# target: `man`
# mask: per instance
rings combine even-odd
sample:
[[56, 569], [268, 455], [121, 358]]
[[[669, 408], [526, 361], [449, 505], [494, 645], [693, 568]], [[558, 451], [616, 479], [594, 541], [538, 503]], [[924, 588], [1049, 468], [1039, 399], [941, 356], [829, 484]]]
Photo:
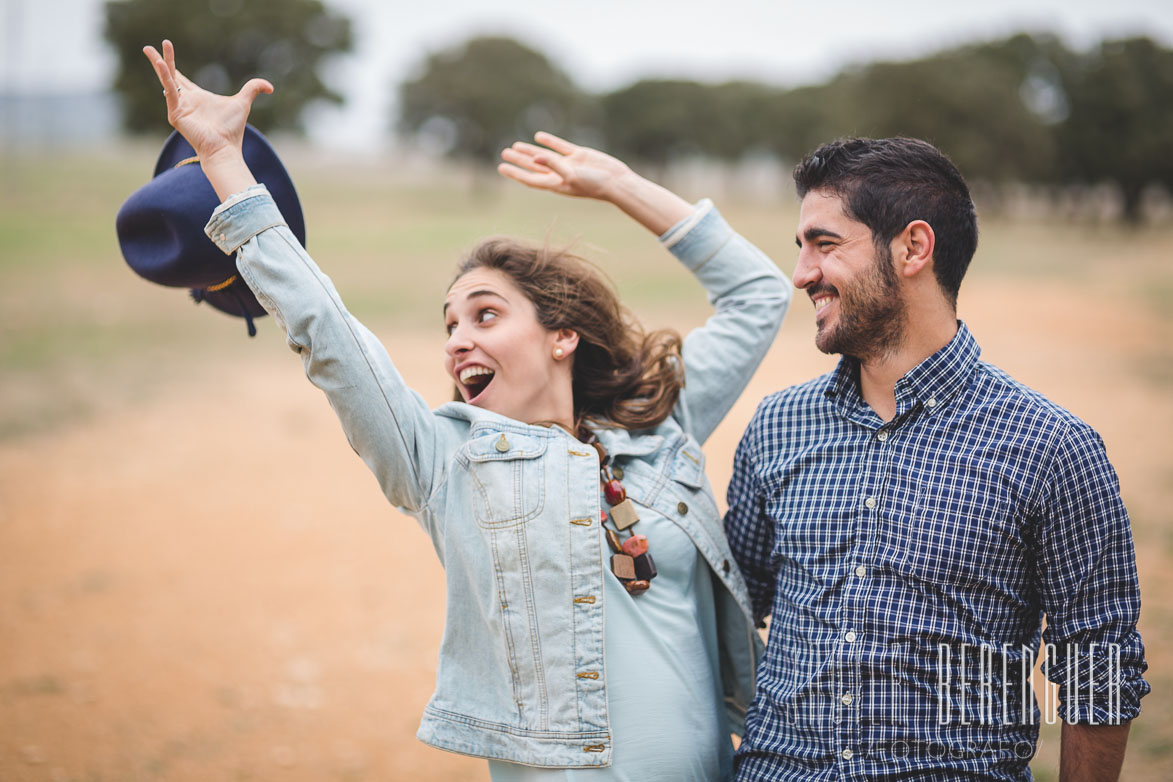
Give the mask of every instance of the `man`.
[[955, 313], [958, 288], [977, 245], [977, 217], [965, 182], [953, 164], [931, 144], [911, 139], [849, 139], [823, 145], [794, 169], [802, 205], [797, 237], [800, 254], [793, 281], [815, 302], [818, 348], [843, 356], [833, 373], [768, 397], [760, 406], [738, 449], [725, 526], [760, 618], [772, 616], [768, 645], [737, 759], [739, 780], [1028, 780], [1040, 722], [1030, 675], [1043, 638], [1046, 677], [1059, 685], [1062, 780], [1117, 778], [1129, 727], [1148, 688], [1137, 622], [1140, 600], [1129, 522], [1099, 436], [1081, 420], [979, 359], [979, 345]]

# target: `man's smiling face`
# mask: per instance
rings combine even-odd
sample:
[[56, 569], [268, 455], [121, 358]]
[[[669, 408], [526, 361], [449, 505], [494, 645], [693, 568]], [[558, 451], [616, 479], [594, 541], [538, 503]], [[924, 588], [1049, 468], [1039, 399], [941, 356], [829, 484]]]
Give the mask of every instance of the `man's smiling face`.
[[794, 275], [794, 284], [807, 292], [815, 306], [817, 327], [816, 344], [822, 352], [849, 355], [865, 361], [889, 352], [898, 346], [903, 337], [904, 303], [889, 248], [877, 251], [870, 228], [847, 216], [840, 196], [826, 191], [811, 191], [803, 199], [796, 239], [799, 255]]

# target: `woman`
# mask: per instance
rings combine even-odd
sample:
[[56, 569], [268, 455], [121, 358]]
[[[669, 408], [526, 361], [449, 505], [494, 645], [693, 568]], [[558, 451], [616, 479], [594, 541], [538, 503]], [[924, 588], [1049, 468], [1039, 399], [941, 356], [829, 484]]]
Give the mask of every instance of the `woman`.
[[227, 253], [236, 252], [238, 270], [302, 357], [310, 380], [325, 391], [353, 446], [379, 479], [389, 501], [420, 520], [445, 567], [448, 605], [435, 692], [426, 709], [418, 737], [438, 748], [488, 758], [494, 780], [551, 779], [710, 780], [731, 775], [731, 731], [739, 732], [760, 648], [742, 581], [729, 553], [699, 447], [731, 406], [768, 348], [789, 301], [789, 285], [771, 261], [730, 229], [707, 201], [694, 207], [605, 154], [544, 134], [502, 152], [501, 173], [531, 187], [612, 202], [654, 233], [705, 284], [717, 314], [683, 341], [665, 331], [644, 336], [629, 324], [613, 292], [588, 266], [567, 255], [504, 240], [485, 241], [464, 262], [444, 301], [447, 369], [460, 398], [433, 411], [406, 385], [377, 339], [348, 314], [332, 285], [293, 238], [264, 187], [256, 185], [239, 151], [251, 100], [273, 86], [253, 79], [234, 98], [207, 94], [176, 71], [171, 43], [164, 41], [162, 57], [152, 46], [144, 49], [163, 85], [170, 123], [189, 140], [221, 201], [205, 231]]

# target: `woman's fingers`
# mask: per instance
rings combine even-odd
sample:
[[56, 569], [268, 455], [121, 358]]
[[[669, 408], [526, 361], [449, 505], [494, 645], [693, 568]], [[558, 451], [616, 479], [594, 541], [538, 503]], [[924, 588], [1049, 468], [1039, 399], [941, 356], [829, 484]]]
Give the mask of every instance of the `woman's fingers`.
[[549, 153], [549, 149], [522, 141], [517, 141], [509, 148], [517, 153], [525, 155], [531, 158], [537, 155]]
[[177, 68], [174, 72], [174, 77], [178, 85], [184, 89], [198, 89], [198, 86], [188, 78], [181, 72]]
[[500, 163], [497, 168], [500, 174], [530, 187], [540, 189], [553, 189], [560, 185], [562, 181], [558, 175], [549, 172], [541, 173], [523, 168], [511, 163]]
[[546, 167], [556, 173], [565, 181], [569, 184], [574, 176], [574, 167], [561, 155], [547, 151], [534, 156], [533, 160], [537, 165]]
[[578, 149], [577, 145], [548, 132], [542, 131], [538, 131], [535, 135], [535, 140], [540, 144], [564, 155], [569, 155]]
[[173, 108], [174, 102], [178, 96], [177, 87], [163, 58], [154, 47], [148, 45], [142, 50], [151, 63], [162, 86], [166, 97], [169, 109]]
[[163, 58], [172, 77], [174, 80], [176, 72], [174, 47], [170, 39], [164, 39], [163, 44]]
[[274, 87], [269, 81], [259, 78], [254, 78], [246, 83], [237, 94], [236, 98], [243, 98], [250, 106], [260, 93], [270, 94], [274, 91]]
[[522, 149], [517, 149], [517, 143], [512, 147], [504, 149], [501, 154], [502, 159], [519, 167], [539, 171], [539, 173], [549, 173], [549, 167], [535, 163], [534, 158], [534, 154]]

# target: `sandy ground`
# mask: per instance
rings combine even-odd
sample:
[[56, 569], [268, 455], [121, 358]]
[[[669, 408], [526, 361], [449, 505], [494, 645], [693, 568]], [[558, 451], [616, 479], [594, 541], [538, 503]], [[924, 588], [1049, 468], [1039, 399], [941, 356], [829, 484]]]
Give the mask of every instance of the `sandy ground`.
[[[279, 350], [260, 362], [178, 367], [171, 384], [138, 407], [0, 447], [0, 780], [446, 780], [487, 778], [484, 762], [433, 750], [413, 737], [430, 691], [444, 608], [441, 574], [426, 536], [386, 504], [373, 479], [348, 447], [327, 404], [304, 379], [294, 356]], [[965, 291], [963, 313], [983, 344], [985, 356], [1066, 405], [1100, 429], [1119, 472], [1138, 532], [1140, 570], [1150, 596], [1171, 584], [1162, 564], [1170, 546], [1162, 526], [1170, 498], [1170, 415], [1167, 386], [1143, 378], [1164, 337], [1153, 315], [1129, 306], [1096, 301], [1080, 291], [977, 288]], [[736, 439], [763, 394], [820, 373], [832, 363], [812, 347], [809, 305], [804, 300], [730, 418], [707, 445], [712, 483], [723, 492]], [[435, 404], [447, 397], [435, 338], [383, 335], [404, 374]], [[1151, 649], [1149, 659], [1169, 657], [1165, 649]]]

